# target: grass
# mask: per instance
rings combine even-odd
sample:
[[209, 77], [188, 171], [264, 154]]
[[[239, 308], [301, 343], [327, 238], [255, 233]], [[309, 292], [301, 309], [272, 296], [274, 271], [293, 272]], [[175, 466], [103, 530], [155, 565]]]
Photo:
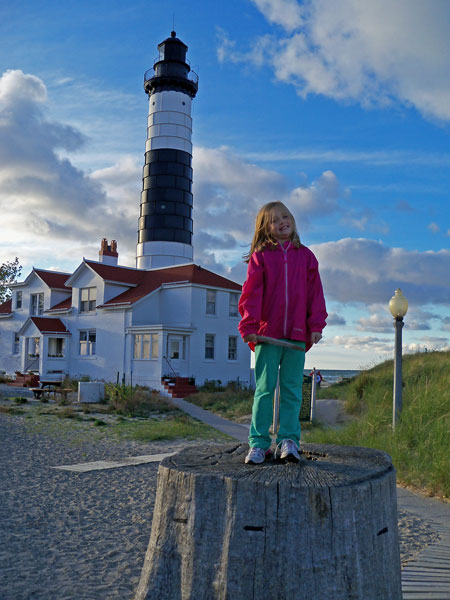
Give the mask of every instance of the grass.
[[183, 414], [175, 414], [161, 420], [152, 419], [135, 422], [123, 422], [118, 424], [115, 428], [116, 433], [121, 437], [137, 441], [146, 442], [164, 440], [187, 439], [230, 439], [229, 437], [211, 428], [210, 427]]
[[0, 413], [12, 415], [23, 415], [26, 420], [26, 427], [30, 431], [65, 440], [74, 445], [80, 445], [87, 441], [94, 441], [106, 438], [119, 440], [125, 438], [143, 442], [162, 440], [189, 439], [229, 440], [229, 437], [202, 423], [186, 415], [178, 409], [166, 398], [153, 391], [144, 388], [106, 384], [107, 396], [103, 404], [87, 405], [54, 403], [41, 405], [27, 403], [19, 408], [17, 398], [3, 398], [8, 405], [0, 404]]
[[305, 441], [312, 442], [371, 447], [383, 450], [390, 454], [397, 471], [398, 480], [404, 484], [425, 490], [432, 495], [450, 498], [450, 352], [431, 352], [403, 356], [403, 408], [400, 420], [394, 433], [392, 426], [393, 361], [388, 361], [362, 373], [348, 381], [321, 390], [321, 397], [344, 399], [347, 412], [356, 417], [350, 424], [339, 429], [312, 428], [305, 435]]
[[252, 410], [253, 396], [254, 392], [251, 390], [236, 390], [227, 388], [223, 391], [215, 392], [202, 392], [189, 396], [188, 401], [225, 418], [232, 419], [251, 414]]

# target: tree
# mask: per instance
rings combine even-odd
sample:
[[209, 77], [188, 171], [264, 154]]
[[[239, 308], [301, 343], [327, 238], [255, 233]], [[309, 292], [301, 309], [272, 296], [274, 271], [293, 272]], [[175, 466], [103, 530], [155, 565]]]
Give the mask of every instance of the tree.
[[18, 257], [16, 257], [14, 261], [7, 261], [0, 265], [0, 305], [11, 297], [11, 292], [10, 285], [16, 282], [17, 279], [20, 275], [22, 267], [19, 263]]

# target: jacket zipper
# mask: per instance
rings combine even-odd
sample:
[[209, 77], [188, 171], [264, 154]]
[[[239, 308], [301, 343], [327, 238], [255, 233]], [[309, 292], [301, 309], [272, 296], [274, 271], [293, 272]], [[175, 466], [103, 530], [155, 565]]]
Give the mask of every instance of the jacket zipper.
[[288, 305], [288, 271], [287, 252], [291, 244], [289, 243], [286, 249], [282, 246], [281, 246], [283, 250], [284, 254], [285, 280], [285, 305], [284, 326], [284, 337], [287, 338], [287, 327]]

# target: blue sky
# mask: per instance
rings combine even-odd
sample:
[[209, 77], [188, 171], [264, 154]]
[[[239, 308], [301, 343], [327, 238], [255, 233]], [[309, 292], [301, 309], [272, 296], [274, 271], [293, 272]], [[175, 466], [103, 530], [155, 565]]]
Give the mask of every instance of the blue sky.
[[393, 330], [387, 304], [396, 287], [401, 287], [410, 304], [404, 327], [405, 351], [450, 347], [450, 61], [450, 4], [444, 0], [378, 0], [314, 0], [142, 1], [20, 1], [0, 6], [0, 262], [19, 256], [24, 277], [32, 266], [69, 271], [76, 269], [83, 256], [96, 260], [101, 237], [118, 240], [119, 262], [134, 267], [135, 250], [148, 101], [142, 86], [144, 72], [153, 65], [159, 42], [170, 35], [174, 18], [177, 35], [189, 46], [188, 57], [199, 78], [199, 92], [193, 104], [194, 182], [194, 261], [242, 283], [246, 268], [241, 258], [250, 243], [255, 213], [264, 202], [281, 198], [294, 212], [303, 242], [312, 248], [319, 260], [330, 316], [322, 343], [307, 355], [308, 367], [360, 369], [392, 356]]

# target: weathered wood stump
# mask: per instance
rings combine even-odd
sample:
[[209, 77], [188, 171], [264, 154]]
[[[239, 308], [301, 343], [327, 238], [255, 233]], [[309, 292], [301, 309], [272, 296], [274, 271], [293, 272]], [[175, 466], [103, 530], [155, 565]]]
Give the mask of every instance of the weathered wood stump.
[[402, 598], [397, 519], [396, 480], [390, 457], [385, 452], [364, 448], [303, 444], [302, 461], [298, 464], [265, 463], [258, 466], [243, 465], [248, 446], [244, 444], [228, 444], [211, 448], [189, 448], [163, 461], [159, 467], [156, 500], [149, 544], [135, 600], [397, 600]]

